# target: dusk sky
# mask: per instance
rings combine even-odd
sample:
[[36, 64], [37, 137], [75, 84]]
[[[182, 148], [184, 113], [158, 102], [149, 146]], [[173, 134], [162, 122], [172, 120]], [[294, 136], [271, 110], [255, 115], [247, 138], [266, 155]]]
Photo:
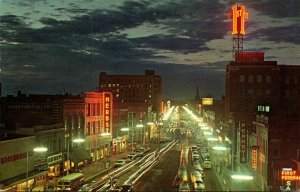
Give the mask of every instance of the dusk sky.
[[19, 89], [26, 93], [53, 94], [65, 92], [78, 93], [85, 91], [95, 91], [98, 83], [98, 77], [101, 70], [111, 74], [144, 74], [144, 69], [154, 69], [156, 73], [162, 76], [163, 82], [163, 98], [184, 99], [194, 97], [197, 85], [201, 96], [209, 94], [219, 98], [225, 94], [225, 66], [232, 58], [232, 47], [231, 24], [227, 13], [231, 10], [231, 6], [239, 2], [243, 2], [250, 17], [246, 22], [246, 35], [244, 41], [244, 51], [264, 51], [266, 60], [276, 60], [279, 64], [292, 65], [300, 64], [300, 0], [264, 0], [260, 1], [252, 0], [245, 1], [207, 0], [135, 0], [0, 0], [0, 81], [2, 85], [2, 95], [15, 94]]

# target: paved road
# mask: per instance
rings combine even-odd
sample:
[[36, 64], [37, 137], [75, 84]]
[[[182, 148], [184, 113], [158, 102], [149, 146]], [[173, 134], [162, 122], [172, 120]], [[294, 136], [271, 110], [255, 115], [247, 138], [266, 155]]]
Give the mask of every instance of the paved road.
[[179, 165], [180, 145], [176, 144], [174, 147], [160, 157], [160, 162], [152, 169], [149, 172], [142, 176], [140, 180], [134, 185], [135, 191], [144, 191], [142, 192], [153, 191], [159, 192], [162, 191], [178, 191], [178, 187], [172, 186], [175, 176], [176, 176]]

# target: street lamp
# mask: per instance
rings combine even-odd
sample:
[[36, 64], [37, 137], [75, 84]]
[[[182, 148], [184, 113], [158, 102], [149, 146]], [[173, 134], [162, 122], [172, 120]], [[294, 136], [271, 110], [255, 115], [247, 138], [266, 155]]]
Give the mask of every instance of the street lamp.
[[[129, 138], [129, 131], [130, 129], [126, 127], [124, 127], [120, 129], [122, 132], [128, 132], [127, 135], [128, 140]], [[123, 148], [123, 143], [122, 146]], [[117, 130], [117, 132], [118, 132], [118, 131]], [[123, 134], [122, 135], [123, 137]], [[126, 144], [127, 146], [127, 143]]]
[[[26, 192], [28, 189], [28, 182], [29, 170], [28, 166], [29, 168], [29, 153], [27, 150], [26, 157]], [[49, 149], [45, 147], [36, 147], [33, 149], [34, 152], [43, 153], [41, 152], [45, 152]]]
[[86, 140], [81, 138], [75, 138], [77, 139], [69, 140], [68, 144], [67, 153], [67, 158], [69, 166], [67, 170], [67, 175], [69, 175], [70, 163], [70, 159], [69, 154], [70, 156], [69, 152], [70, 154], [70, 141], [74, 142], [75, 143], [82, 143]]
[[249, 175], [235, 174], [237, 175], [231, 175], [231, 178], [235, 180], [253, 180], [253, 176]]
[[[139, 128], [144, 128], [142, 129], [141, 130], [141, 143], [144, 147], [144, 131], [145, 129], [143, 124], [137, 124], [136, 127]], [[143, 130], [143, 134], [142, 132]]]

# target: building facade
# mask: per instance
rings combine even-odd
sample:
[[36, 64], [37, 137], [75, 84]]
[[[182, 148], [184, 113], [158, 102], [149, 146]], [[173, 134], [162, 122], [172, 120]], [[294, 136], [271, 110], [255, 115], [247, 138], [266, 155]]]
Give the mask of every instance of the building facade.
[[[112, 93], [114, 102], [113, 113], [113, 137], [116, 138], [121, 135], [129, 135], [131, 141], [134, 140], [134, 142], [142, 142], [142, 138], [141, 134], [149, 134], [148, 129], [140, 129], [136, 128], [136, 124], [142, 124], [146, 126], [148, 121], [159, 118], [160, 112], [160, 105], [162, 93], [162, 81], [160, 76], [155, 74], [154, 70], [145, 70], [145, 75], [109, 75], [104, 72], [101, 72], [99, 78], [99, 92], [107, 91]], [[120, 129], [123, 127], [129, 127], [130, 129], [129, 134], [121, 132]]]
[[[300, 136], [299, 117], [300, 101], [296, 99], [300, 93], [299, 79], [300, 75], [300, 66], [277, 65], [277, 61], [264, 61], [264, 53], [258, 52], [241, 52], [236, 54], [236, 60], [229, 63], [226, 69], [226, 84], [225, 113], [228, 119], [230, 125], [233, 154], [235, 167], [236, 171], [244, 171], [252, 173], [252, 153], [256, 155], [258, 165], [257, 166], [258, 170], [254, 172], [259, 176], [258, 180], [262, 183], [261, 189], [265, 190], [279, 190], [280, 179], [277, 174], [282, 168], [290, 163], [293, 156], [300, 147], [298, 142], [294, 139], [295, 135]], [[256, 115], [265, 113], [268, 123], [256, 122]], [[280, 147], [281, 146], [289, 146], [288, 150]], [[279, 157], [277, 153], [285, 154]], [[258, 133], [253, 132], [258, 130]]]

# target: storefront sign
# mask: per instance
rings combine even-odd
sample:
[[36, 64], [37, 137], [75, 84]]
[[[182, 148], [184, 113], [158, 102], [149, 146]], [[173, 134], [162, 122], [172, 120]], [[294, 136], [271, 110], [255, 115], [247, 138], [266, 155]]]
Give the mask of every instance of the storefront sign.
[[50, 165], [51, 165], [62, 162], [63, 158], [62, 153], [60, 153], [58, 154], [52, 155], [47, 157], [47, 164]]
[[[3, 164], [13, 162], [19, 160], [28, 158], [27, 157], [27, 152], [23, 152], [25, 153], [20, 153], [7, 156], [1, 157], [0, 161], [2, 165]], [[33, 155], [33, 152], [28, 152], [28, 155], [29, 157]]]
[[111, 113], [112, 115], [111, 106], [112, 104], [111, 99], [111, 95], [109, 94], [105, 94], [104, 97], [104, 120], [105, 132], [108, 133], [110, 132], [111, 128]]
[[252, 149], [252, 169], [256, 170], [257, 168], [257, 149]]
[[284, 181], [300, 181], [300, 175], [296, 173], [298, 172], [294, 170], [282, 170], [281, 173], [281, 180]]
[[240, 163], [247, 163], [247, 131], [245, 125], [246, 124], [242, 124], [242, 126], [240, 128]]

